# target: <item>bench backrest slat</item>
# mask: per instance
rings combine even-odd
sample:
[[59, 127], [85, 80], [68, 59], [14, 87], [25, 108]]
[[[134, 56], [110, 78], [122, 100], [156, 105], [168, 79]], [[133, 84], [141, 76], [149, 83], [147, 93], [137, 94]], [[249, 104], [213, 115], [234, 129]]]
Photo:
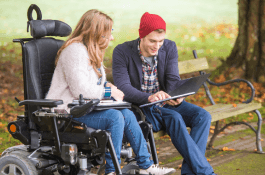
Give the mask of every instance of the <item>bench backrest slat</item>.
[[199, 71], [205, 70], [209, 68], [209, 66], [206, 58], [197, 58], [199, 59], [195, 59], [183, 61], [179, 61], [178, 65], [179, 69], [179, 73], [180, 75], [183, 74]]

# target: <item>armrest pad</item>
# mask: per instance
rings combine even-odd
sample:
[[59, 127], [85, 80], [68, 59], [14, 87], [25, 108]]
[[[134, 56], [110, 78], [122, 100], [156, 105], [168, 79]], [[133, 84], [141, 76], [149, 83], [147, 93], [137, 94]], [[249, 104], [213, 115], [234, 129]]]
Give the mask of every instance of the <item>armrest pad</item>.
[[62, 100], [46, 99], [35, 99], [33, 100], [27, 100], [21, 101], [19, 102], [19, 106], [26, 105], [31, 105], [43, 107], [48, 107], [52, 108], [53, 107], [57, 107], [59, 105], [63, 104], [63, 101]]

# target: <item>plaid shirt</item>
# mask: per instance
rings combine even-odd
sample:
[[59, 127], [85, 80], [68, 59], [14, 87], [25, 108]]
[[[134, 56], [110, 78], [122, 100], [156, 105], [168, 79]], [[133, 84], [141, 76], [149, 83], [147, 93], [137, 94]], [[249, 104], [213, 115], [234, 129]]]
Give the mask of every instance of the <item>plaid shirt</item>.
[[157, 73], [157, 55], [154, 56], [154, 59], [155, 63], [153, 67], [151, 67], [149, 63], [145, 60], [143, 55], [141, 54], [140, 47], [140, 40], [138, 43], [138, 47], [139, 55], [142, 61], [142, 65], [143, 79], [141, 87], [141, 91], [144, 92], [153, 94], [159, 91], [159, 83]]

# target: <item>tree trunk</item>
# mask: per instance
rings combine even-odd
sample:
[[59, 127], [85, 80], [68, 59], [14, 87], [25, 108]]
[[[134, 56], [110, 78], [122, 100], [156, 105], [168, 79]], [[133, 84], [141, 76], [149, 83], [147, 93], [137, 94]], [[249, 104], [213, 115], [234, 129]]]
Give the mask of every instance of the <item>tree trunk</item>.
[[233, 67], [242, 67], [245, 72], [245, 79], [251, 79], [257, 81], [262, 81], [265, 74], [264, 68], [265, 64], [265, 15], [264, 10], [265, 12], [264, 0], [239, 0], [238, 5], [238, 22], [239, 32], [233, 49], [230, 55], [225, 62], [226, 66]]

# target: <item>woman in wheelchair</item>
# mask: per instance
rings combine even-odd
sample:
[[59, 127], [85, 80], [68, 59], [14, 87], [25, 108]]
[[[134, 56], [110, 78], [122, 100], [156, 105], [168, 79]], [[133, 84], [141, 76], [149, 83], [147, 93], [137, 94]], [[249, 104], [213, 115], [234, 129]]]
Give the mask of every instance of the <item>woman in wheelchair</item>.
[[[78, 98], [79, 94], [83, 94], [84, 98], [95, 99], [99, 99], [112, 97], [118, 101], [122, 101], [124, 96], [123, 92], [118, 89], [112, 84], [106, 81], [106, 76], [103, 64], [104, 51], [108, 46], [110, 41], [114, 39], [111, 33], [112, 31], [113, 20], [107, 15], [97, 10], [88, 10], [81, 18], [71, 36], [58, 51], [56, 61], [56, 66], [49, 91], [46, 97], [48, 99], [62, 99], [65, 103], [59, 107], [68, 111], [67, 104]], [[147, 145], [139, 125], [133, 113], [128, 109], [123, 109], [119, 110], [113, 109], [107, 109], [109, 110], [93, 111], [79, 118], [75, 118], [75, 120], [85, 123], [88, 127], [109, 131], [112, 139], [119, 162], [121, 162], [120, 157], [123, 135], [124, 134], [130, 143], [136, 156], [135, 160], [136, 160], [142, 174], [169, 174], [175, 171], [174, 169], [165, 168], [161, 168], [153, 164], [153, 160], [150, 160], [150, 155], [147, 149]], [[106, 153], [105, 157], [106, 161], [106, 174], [114, 174], [115, 170], [110, 153]]]

